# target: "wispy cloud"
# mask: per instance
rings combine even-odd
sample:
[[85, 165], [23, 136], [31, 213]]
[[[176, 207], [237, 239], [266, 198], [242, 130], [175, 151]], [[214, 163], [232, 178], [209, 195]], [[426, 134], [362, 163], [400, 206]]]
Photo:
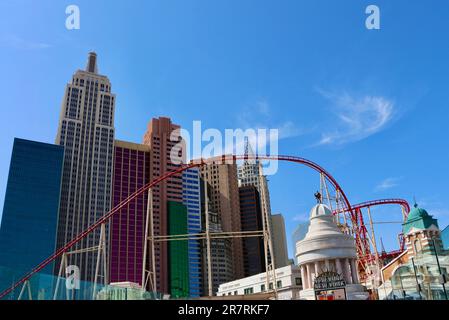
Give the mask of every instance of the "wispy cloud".
[[46, 49], [52, 47], [52, 45], [47, 43], [42, 42], [38, 42], [24, 39], [16, 35], [12, 34], [5, 34], [0, 37], [0, 46], [13, 48], [23, 50], [39, 50]]
[[358, 97], [351, 95], [346, 92], [340, 93], [335, 93], [317, 90], [322, 96], [331, 102], [331, 111], [335, 116], [333, 126], [335, 129], [322, 132], [321, 137], [317, 145], [327, 145], [331, 144], [338, 145], [359, 141], [379, 132], [385, 128], [393, 120], [395, 112], [395, 105], [393, 101], [385, 97], [366, 95]]
[[273, 115], [270, 103], [265, 99], [259, 99], [253, 104], [247, 106], [240, 111], [237, 117], [237, 125], [244, 129], [252, 128], [255, 129], [277, 129], [279, 134], [279, 139], [285, 139], [298, 136], [303, 134], [304, 130], [296, 126], [293, 121], [287, 120], [277, 122], [273, 120]]
[[392, 188], [399, 186], [399, 182], [401, 178], [393, 177], [389, 177], [380, 182], [375, 188], [375, 190], [376, 192], [385, 191]]

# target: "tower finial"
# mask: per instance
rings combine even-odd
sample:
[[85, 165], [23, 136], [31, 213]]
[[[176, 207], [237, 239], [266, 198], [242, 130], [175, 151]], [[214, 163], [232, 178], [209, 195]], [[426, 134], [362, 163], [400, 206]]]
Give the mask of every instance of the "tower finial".
[[97, 64], [97, 55], [95, 52], [91, 51], [92, 52], [89, 52], [88, 60], [87, 64], [86, 69], [87, 72], [96, 73], [98, 73]]
[[381, 252], [382, 254], [386, 253], [385, 247], [384, 246], [382, 237], [380, 237], [381, 247]]
[[414, 207], [417, 208], [418, 208], [418, 205], [416, 200], [416, 196], [413, 197], [414, 201]]

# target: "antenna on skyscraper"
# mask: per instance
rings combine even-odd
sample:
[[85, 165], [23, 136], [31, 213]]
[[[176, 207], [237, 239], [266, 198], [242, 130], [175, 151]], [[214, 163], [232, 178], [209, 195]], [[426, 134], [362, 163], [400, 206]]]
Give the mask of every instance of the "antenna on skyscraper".
[[254, 158], [255, 154], [253, 150], [249, 141], [249, 139], [246, 135], [245, 139], [244, 158], [245, 162], [248, 163], [258, 163], [258, 160]]

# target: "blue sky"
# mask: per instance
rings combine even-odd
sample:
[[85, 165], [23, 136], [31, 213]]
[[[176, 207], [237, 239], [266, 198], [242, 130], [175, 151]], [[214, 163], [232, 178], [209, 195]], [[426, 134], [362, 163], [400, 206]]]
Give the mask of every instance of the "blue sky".
[[[230, 1], [206, 0], [108, 1], [0, 0], [0, 59], [2, 63], [0, 119], [0, 202], [3, 202], [13, 138], [18, 137], [53, 143], [56, 135], [60, 106], [65, 86], [76, 69], [84, 68], [88, 51], [95, 50], [99, 55], [99, 71], [108, 76], [117, 95], [116, 122], [117, 138], [141, 143], [148, 120], [152, 117], [166, 115], [187, 129], [191, 129], [193, 120], [201, 120], [204, 128], [268, 127], [281, 129], [280, 153], [305, 157], [322, 165], [335, 176], [353, 203], [380, 198], [401, 197], [413, 202], [414, 195], [421, 206], [438, 218], [441, 228], [449, 224], [449, 169], [449, 127], [449, 1], [422, 1], [370, 1], [356, 0], [262, 1], [258, 0]], [[281, 163], [279, 173], [269, 178], [273, 212], [284, 213], [289, 236], [298, 223], [306, 218], [315, 201], [313, 197], [319, 182], [317, 174], [304, 167]], [[375, 232], [383, 237], [387, 249], [395, 249], [400, 225], [379, 225]], [[370, 4], [379, 5], [381, 12], [381, 30], [365, 29], [365, 8]], [[81, 30], [65, 29], [65, 7], [76, 3], [81, 11]], [[374, 221], [398, 221], [401, 210], [393, 206], [373, 209]]]

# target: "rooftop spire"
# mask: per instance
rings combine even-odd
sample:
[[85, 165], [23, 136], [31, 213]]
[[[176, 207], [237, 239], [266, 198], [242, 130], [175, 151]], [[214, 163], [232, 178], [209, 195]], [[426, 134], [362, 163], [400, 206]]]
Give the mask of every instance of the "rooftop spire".
[[417, 203], [415, 195], [414, 198], [414, 207], [417, 208], [418, 208], [418, 204]]
[[86, 69], [87, 72], [96, 73], [98, 73], [97, 64], [97, 54], [94, 52], [89, 52], [88, 60], [87, 64]]
[[381, 246], [381, 252], [382, 254], [386, 253], [386, 252], [383, 242], [382, 237], [380, 238]]
[[244, 144], [245, 142], [244, 149], [244, 158], [246, 163], [254, 163], [258, 164], [258, 160], [253, 158], [255, 155], [248, 137], [246, 136], [245, 135]]

